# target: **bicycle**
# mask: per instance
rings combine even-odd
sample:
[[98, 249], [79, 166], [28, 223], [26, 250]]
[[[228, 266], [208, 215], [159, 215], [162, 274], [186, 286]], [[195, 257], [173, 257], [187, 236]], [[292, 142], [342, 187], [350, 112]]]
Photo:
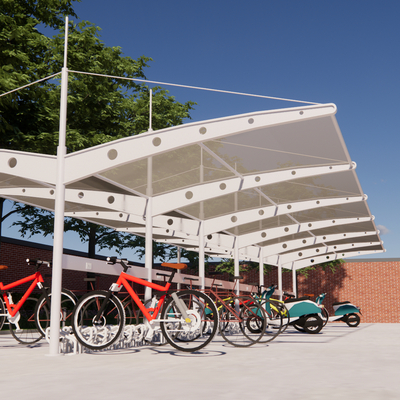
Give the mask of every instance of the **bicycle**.
[[[144, 317], [144, 323], [146, 330], [145, 339], [152, 340], [153, 336], [161, 332], [166, 341], [175, 349], [188, 352], [195, 352], [206, 346], [214, 338], [218, 325], [218, 314], [215, 306], [210, 297], [201, 292], [193, 290], [173, 291], [170, 286], [177, 271], [187, 268], [186, 264], [163, 263], [162, 266], [173, 269], [164, 286], [127, 274], [128, 269], [134, 264], [112, 256], [108, 260], [109, 264], [120, 264], [123, 270], [118, 277], [117, 282], [112, 284], [107, 291], [99, 290], [88, 293], [79, 300], [75, 308], [72, 318], [72, 328], [76, 338], [84, 346], [92, 350], [100, 350], [109, 347], [121, 337], [125, 324], [125, 312], [122, 304], [116, 294], [124, 287], [140, 310]], [[159, 299], [153, 295], [153, 303], [149, 309], [145, 306], [129, 283], [130, 281], [163, 293]], [[212, 309], [212, 318], [206, 315], [206, 308]], [[205, 331], [204, 327], [205, 323], [210, 328]]]
[[[236, 347], [249, 347], [261, 341], [266, 329], [267, 318], [264, 309], [251, 296], [243, 295], [237, 295], [234, 291], [237, 281], [243, 277], [235, 276], [234, 278], [235, 282], [234, 287], [230, 290], [218, 291], [219, 283], [215, 283], [215, 278], [210, 288], [205, 290], [206, 294], [211, 295], [218, 309], [219, 317], [219, 332], [226, 342]], [[209, 273], [211, 276], [213, 273]]]
[[283, 301], [271, 297], [278, 285], [273, 285], [267, 288], [263, 285], [252, 284], [254, 285], [252, 286], [257, 288], [257, 290], [252, 292], [252, 296], [258, 301], [264, 309], [266, 313], [270, 316], [271, 324], [275, 329], [280, 329], [279, 333], [283, 333], [287, 328], [290, 322], [289, 313]]
[[[37, 342], [43, 337], [50, 322], [50, 307], [51, 293], [49, 288], [43, 287], [44, 280], [39, 270], [41, 266], [45, 265], [50, 268], [51, 262], [47, 261], [26, 259], [28, 265], [35, 266], [36, 272], [29, 276], [6, 285], [0, 282], [0, 292], [3, 298], [0, 297], [0, 330], [7, 319], [9, 326], [10, 332], [17, 341], [23, 344], [32, 344]], [[76, 303], [76, 298], [74, 294], [66, 289], [62, 289], [61, 296], [60, 325], [61, 328], [69, 323], [72, 315], [72, 311]], [[21, 298], [15, 305], [12, 294], [9, 290], [27, 283], [32, 282]], [[36, 286], [40, 289], [42, 293], [39, 299], [35, 297], [30, 297]], [[0, 270], [7, 270], [7, 266], [1, 265]]]

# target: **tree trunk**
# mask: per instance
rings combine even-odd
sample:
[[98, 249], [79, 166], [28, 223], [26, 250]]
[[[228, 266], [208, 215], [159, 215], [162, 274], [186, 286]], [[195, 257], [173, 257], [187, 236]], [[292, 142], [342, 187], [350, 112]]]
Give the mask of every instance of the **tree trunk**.
[[3, 209], [4, 203], [6, 199], [2, 198], [0, 198], [0, 248], [1, 250], [2, 235], [2, 231], [3, 213]]
[[93, 224], [89, 224], [89, 232], [88, 251], [88, 257], [91, 258], [95, 258], [96, 252], [95, 245], [96, 247], [96, 241], [97, 225]]
[[[94, 259], [96, 254], [95, 245], [96, 247], [96, 241], [97, 225], [89, 223], [89, 232], [88, 237], [89, 235], [88, 248], [88, 257]], [[88, 279], [87, 284], [87, 289], [88, 291], [93, 290], [91, 282], [93, 282], [95, 290], [97, 287], [96, 282], [90, 281]], [[92, 280], [96, 278], [96, 274], [89, 272], [87, 272], [87, 278]]]

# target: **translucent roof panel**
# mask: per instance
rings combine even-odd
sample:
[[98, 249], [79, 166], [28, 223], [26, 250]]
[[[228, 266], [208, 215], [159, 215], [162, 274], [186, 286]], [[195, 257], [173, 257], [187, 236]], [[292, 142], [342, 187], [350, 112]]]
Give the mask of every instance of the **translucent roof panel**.
[[196, 203], [186, 207], [183, 207], [179, 210], [188, 215], [190, 215], [200, 220], [200, 213], [203, 212], [203, 219], [208, 219], [235, 212], [267, 206], [273, 204], [255, 190], [244, 190], [238, 192], [204, 201], [200, 203]]
[[[276, 243], [298, 241], [304, 247], [310, 246], [309, 238], [348, 233], [376, 232], [376, 228], [355, 171], [355, 166], [349, 155], [335, 117], [336, 107], [333, 103], [276, 110], [263, 111], [192, 123], [128, 137], [69, 154], [65, 158], [66, 213], [70, 216], [143, 235], [148, 215], [152, 218], [155, 240], [168, 238], [171, 244], [177, 238], [188, 237], [188, 248], [199, 242], [200, 226], [204, 226], [207, 238], [207, 251], [212, 252], [230, 252], [237, 235], [243, 253], [256, 254], [260, 246], [271, 248]], [[44, 155], [4, 150], [0, 150], [0, 196], [52, 210], [54, 205], [57, 163], [56, 157]], [[278, 253], [286, 251], [282, 246]]]
[[326, 165], [350, 161], [336, 133], [330, 117], [316, 120], [310, 120], [249, 131], [225, 138], [204, 143], [208, 148], [241, 174], [245, 175], [251, 173], [314, 165]]

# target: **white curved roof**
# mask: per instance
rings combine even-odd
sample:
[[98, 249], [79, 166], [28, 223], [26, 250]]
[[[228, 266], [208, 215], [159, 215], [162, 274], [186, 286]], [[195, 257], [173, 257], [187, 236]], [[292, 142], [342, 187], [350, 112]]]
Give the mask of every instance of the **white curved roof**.
[[[259, 112], [193, 123], [147, 133], [118, 140], [67, 155], [65, 159], [65, 178], [66, 192], [65, 215], [82, 219], [123, 231], [141, 235], [145, 234], [145, 217], [150, 198], [153, 221], [153, 239], [198, 251], [200, 231], [204, 233], [206, 253], [217, 256], [231, 257], [236, 243], [241, 259], [259, 260], [261, 254], [265, 262], [295, 269], [333, 259], [385, 251], [355, 172], [355, 165], [350, 158], [335, 117], [336, 107], [333, 103]], [[53, 156], [4, 150], [0, 150], [0, 196], [54, 211], [57, 158]]]

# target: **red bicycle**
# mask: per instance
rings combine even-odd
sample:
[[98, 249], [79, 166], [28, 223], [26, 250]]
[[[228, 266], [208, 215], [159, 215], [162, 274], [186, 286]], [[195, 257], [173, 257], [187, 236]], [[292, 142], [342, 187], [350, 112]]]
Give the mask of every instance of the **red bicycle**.
[[[167, 342], [176, 349], [189, 352], [195, 352], [207, 345], [213, 338], [218, 328], [218, 314], [215, 306], [210, 297], [203, 293], [195, 290], [187, 290], [179, 291], [171, 290], [172, 281], [177, 271], [186, 268], [186, 264], [163, 263], [162, 265], [173, 269], [164, 286], [129, 275], [127, 271], [130, 266], [127, 261], [113, 257], [108, 259], [110, 264], [119, 263], [123, 269], [116, 283], [113, 283], [108, 291], [93, 291], [83, 296], [77, 304], [72, 317], [72, 327], [77, 340], [83, 345], [92, 350], [99, 350], [108, 347], [118, 340], [123, 333], [125, 322], [125, 313], [123, 305], [115, 294], [124, 287], [138, 307], [143, 315], [145, 334], [145, 339], [150, 342], [154, 341], [153, 336], [161, 333]], [[161, 297], [154, 296], [150, 307], [146, 307], [128, 282], [133, 282], [153, 289], [162, 293]]]
[[[8, 322], [10, 331], [13, 337], [19, 342], [23, 344], [32, 344], [38, 341], [45, 336], [46, 329], [50, 324], [50, 314], [51, 294], [50, 289], [45, 287], [43, 277], [38, 269], [44, 265], [50, 268], [51, 262], [47, 261], [26, 259], [28, 264], [36, 267], [36, 273], [6, 285], [0, 282], [0, 330], [6, 321]], [[76, 296], [71, 292], [62, 288], [61, 300], [60, 321], [60, 327], [70, 324], [73, 309], [76, 303]], [[9, 291], [14, 288], [29, 283], [31, 283], [17, 303], [14, 303], [13, 294]], [[41, 292], [41, 296], [35, 297], [31, 294], [37, 286]], [[4, 265], [0, 265], [0, 270], [6, 270], [8, 267]]]

